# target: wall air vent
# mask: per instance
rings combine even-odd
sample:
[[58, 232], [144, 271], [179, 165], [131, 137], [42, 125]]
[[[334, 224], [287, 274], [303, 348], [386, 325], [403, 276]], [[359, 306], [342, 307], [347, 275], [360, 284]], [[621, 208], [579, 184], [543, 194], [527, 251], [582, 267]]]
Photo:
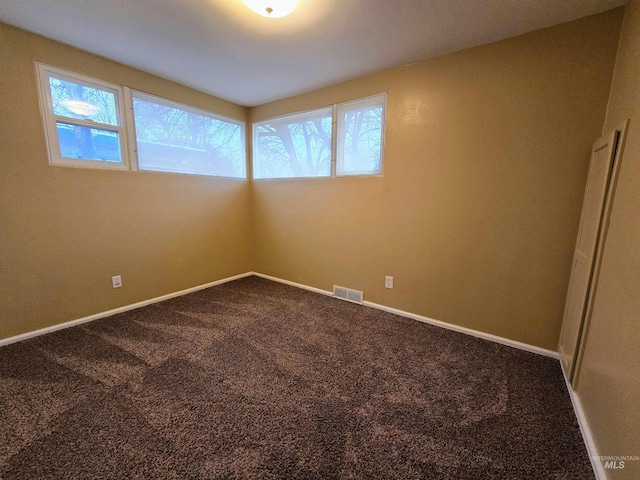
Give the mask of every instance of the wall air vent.
[[334, 285], [333, 288], [333, 297], [356, 303], [361, 304], [363, 303], [363, 292], [347, 288]]

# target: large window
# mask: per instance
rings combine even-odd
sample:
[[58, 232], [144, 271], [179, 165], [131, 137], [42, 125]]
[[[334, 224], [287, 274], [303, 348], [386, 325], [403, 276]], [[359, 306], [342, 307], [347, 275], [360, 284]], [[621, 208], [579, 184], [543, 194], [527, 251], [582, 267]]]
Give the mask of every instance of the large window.
[[42, 108], [49, 151], [50, 163], [65, 165], [128, 169], [128, 160], [122, 116], [122, 91], [121, 87], [74, 74], [70, 74], [61, 70], [38, 64]]
[[227, 118], [123, 87], [37, 63], [41, 103], [51, 164], [118, 169], [149, 170], [178, 173], [246, 178], [246, 155], [245, 126], [243, 122]]
[[253, 124], [253, 160], [254, 178], [259, 179], [273, 178], [378, 175], [382, 173], [386, 101], [386, 93], [317, 110], [278, 117]]
[[255, 124], [254, 129], [254, 178], [262, 179], [267, 178], [306, 177], [331, 176], [332, 124], [332, 108], [326, 108], [319, 110], [290, 115]]
[[138, 92], [133, 92], [133, 98], [138, 165], [141, 170], [151, 170], [244, 178], [246, 173], [244, 128], [242, 122], [219, 117], [213, 114]]

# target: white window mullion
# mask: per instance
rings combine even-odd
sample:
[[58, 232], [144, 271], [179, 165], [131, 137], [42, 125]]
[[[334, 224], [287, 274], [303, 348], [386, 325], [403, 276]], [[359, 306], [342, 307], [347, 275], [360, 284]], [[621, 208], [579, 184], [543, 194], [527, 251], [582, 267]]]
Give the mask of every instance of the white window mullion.
[[333, 132], [331, 144], [331, 176], [336, 178], [337, 172], [336, 168], [337, 164], [337, 141], [338, 135], [336, 134], [337, 130], [337, 105], [333, 105], [332, 110], [332, 132]]
[[76, 125], [96, 129], [111, 131], [115, 133], [121, 133], [123, 129], [121, 126], [115, 125], [117, 126], [106, 124], [100, 123], [89, 120], [85, 120], [79, 119], [63, 116], [57, 115], [53, 115], [54, 121], [56, 123], [60, 122], [61, 123]]
[[133, 107], [133, 98], [131, 89], [128, 87], [123, 87], [123, 101], [124, 105], [123, 109], [124, 115], [124, 124], [125, 126], [124, 133], [126, 137], [126, 142], [128, 149], [130, 165], [130, 169], [134, 171], [139, 170], [138, 150], [135, 123], [135, 117]]

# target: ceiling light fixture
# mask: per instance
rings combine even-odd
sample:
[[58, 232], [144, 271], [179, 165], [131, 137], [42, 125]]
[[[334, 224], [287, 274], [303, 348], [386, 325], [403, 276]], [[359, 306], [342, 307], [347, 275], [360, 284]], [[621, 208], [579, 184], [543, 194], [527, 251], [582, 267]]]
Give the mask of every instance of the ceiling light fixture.
[[77, 100], [64, 100], [60, 103], [70, 111], [80, 116], [89, 117], [97, 113], [100, 107], [91, 103], [83, 101]]
[[263, 16], [270, 18], [280, 18], [289, 15], [294, 9], [296, 4], [296, 0], [244, 0], [245, 4], [253, 11]]

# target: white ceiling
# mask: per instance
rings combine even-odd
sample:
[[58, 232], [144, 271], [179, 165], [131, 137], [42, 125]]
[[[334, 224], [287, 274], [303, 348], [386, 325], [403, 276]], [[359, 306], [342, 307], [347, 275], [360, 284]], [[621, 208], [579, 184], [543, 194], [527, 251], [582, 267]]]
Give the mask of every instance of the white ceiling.
[[626, 0], [298, 0], [298, 6], [290, 16], [279, 19], [268, 19], [251, 12], [241, 0], [0, 0], [0, 20], [177, 82], [245, 106], [254, 106], [392, 67], [418, 61], [576, 19], [622, 5]]

